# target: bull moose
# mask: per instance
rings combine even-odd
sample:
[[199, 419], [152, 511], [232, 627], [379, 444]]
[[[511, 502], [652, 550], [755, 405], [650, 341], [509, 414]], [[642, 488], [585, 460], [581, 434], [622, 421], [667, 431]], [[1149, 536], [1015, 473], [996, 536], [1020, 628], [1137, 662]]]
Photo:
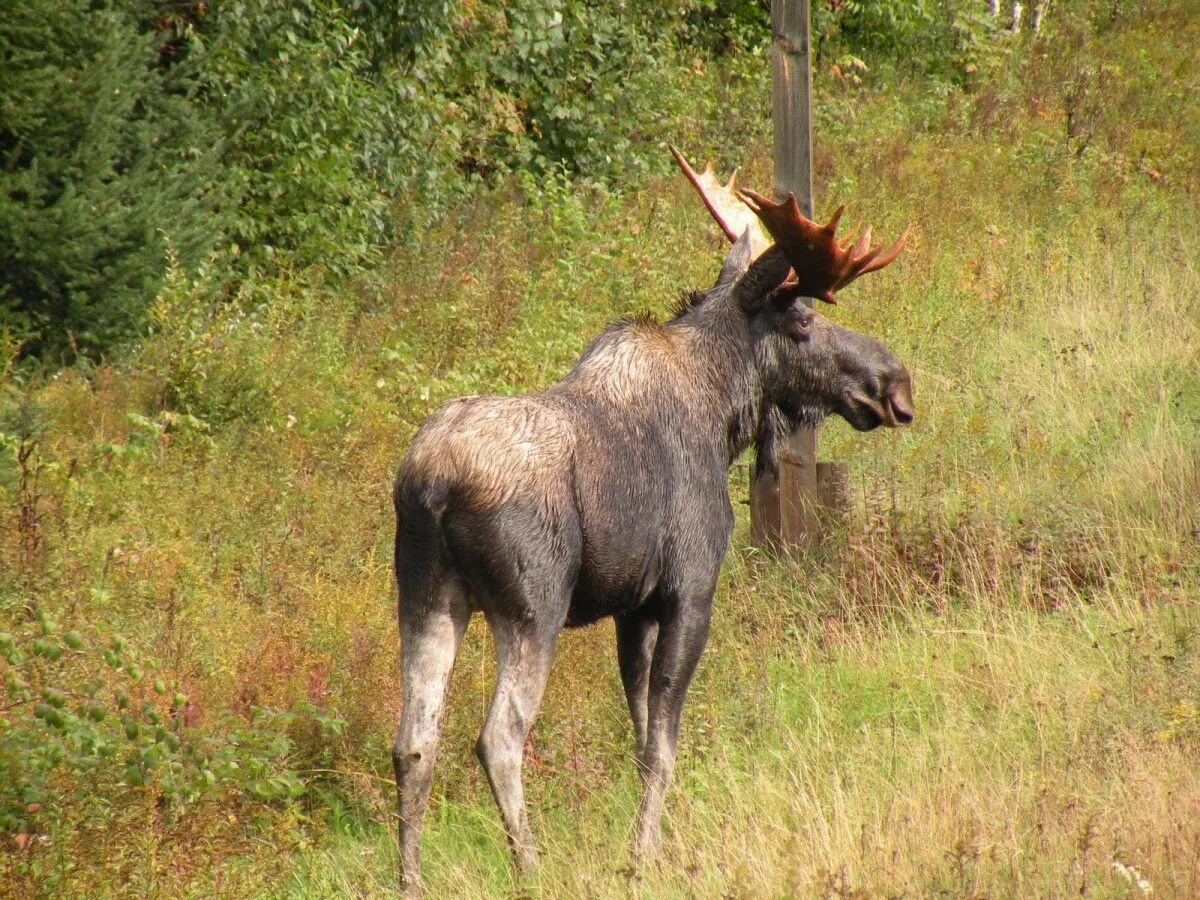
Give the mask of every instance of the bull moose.
[[911, 378], [899, 360], [877, 341], [835, 324], [809, 308], [804, 297], [834, 302], [834, 293], [861, 275], [887, 266], [904, 247], [904, 235], [888, 251], [870, 247], [869, 227], [857, 241], [835, 237], [840, 211], [823, 227], [802, 216], [793, 195], [780, 203], [717, 181], [710, 167], [698, 175], [673, 147], [677, 161], [732, 244], [713, 288], [693, 294], [665, 325], [643, 318], [615, 323], [593, 340], [564, 379], [544, 392], [510, 397], [465, 397], [442, 406], [423, 424], [397, 474], [394, 491], [403, 703], [393, 756], [398, 791], [401, 885], [409, 894], [419, 892], [419, 834], [428, 802], [447, 682], [469, 617], [481, 610], [493, 632], [498, 660], [497, 684], [476, 749], [494, 794], [517, 865], [525, 873], [538, 862], [522, 796], [522, 749], [538, 710], [561, 629], [614, 618], [619, 669], [632, 719], [643, 789], [633, 842], [636, 860], [657, 852], [665, 793], [672, 776], [683, 701], [708, 635], [713, 597], [734, 521], [728, 494], [728, 469], [741, 452], [755, 443], [760, 469], [772, 470], [776, 436], [836, 412], [858, 430], [907, 425], [913, 418]]

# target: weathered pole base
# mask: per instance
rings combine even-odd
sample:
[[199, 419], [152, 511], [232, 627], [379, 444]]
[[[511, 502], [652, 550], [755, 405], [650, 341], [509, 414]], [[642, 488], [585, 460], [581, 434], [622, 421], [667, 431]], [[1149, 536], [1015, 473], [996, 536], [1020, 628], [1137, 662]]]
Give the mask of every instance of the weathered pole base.
[[840, 523], [849, 507], [849, 471], [846, 463], [830, 462], [806, 463], [784, 450], [779, 456], [779, 477], [751, 478], [751, 541], [754, 546], [784, 553], [811, 548], [833, 527]]

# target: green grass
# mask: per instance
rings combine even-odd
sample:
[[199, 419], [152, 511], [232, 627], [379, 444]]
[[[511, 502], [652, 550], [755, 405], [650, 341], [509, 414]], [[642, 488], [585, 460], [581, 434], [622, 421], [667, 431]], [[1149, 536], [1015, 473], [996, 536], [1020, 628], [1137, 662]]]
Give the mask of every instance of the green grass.
[[[739, 525], [718, 593], [713, 635], [688, 702], [662, 866], [633, 875], [626, 850], [638, 793], [609, 624], [565, 635], [530, 752], [526, 789], [545, 865], [526, 890], [536, 896], [1137, 895], [1131, 865], [1164, 897], [1200, 892], [1200, 456], [1200, 218], [1196, 104], [1171, 105], [1162, 95], [1200, 86], [1197, 19], [1178, 3], [1125, 22], [1115, 35], [1020, 59], [992, 85], [938, 95], [893, 79], [826, 101], [833, 121], [817, 144], [819, 211], [845, 200], [884, 237], [912, 223], [914, 240], [899, 264], [854, 285], [830, 316], [885, 340], [914, 371], [918, 421], [903, 434], [861, 436], [839, 422], [823, 429], [823, 455], [851, 464], [854, 508], [815, 553], [774, 561], [748, 547], [745, 459], [730, 475]], [[295, 723], [282, 765], [309, 787], [297, 803], [256, 801], [235, 778], [181, 809], [105, 770], [84, 785], [62, 773], [52, 785], [58, 817], [25, 849], [0, 836], [0, 882], [14, 894], [385, 895], [395, 882], [389, 747], [398, 704], [397, 643], [389, 568], [391, 474], [421, 419], [445, 399], [469, 392], [513, 393], [552, 384], [607, 321], [647, 309], [662, 316], [680, 292], [714, 278], [723, 244], [680, 179], [616, 197], [550, 184], [532, 200], [484, 194], [392, 257], [372, 281], [338, 294], [316, 293], [294, 278], [258, 287], [269, 303], [199, 307], [181, 275], [157, 301], [154, 331], [134, 357], [5, 387], [42, 410], [27, 482], [6, 481], [0, 549], [0, 615], [19, 626], [30, 601], [90, 639], [120, 632], [191, 698], [197, 734], [221, 735], [257, 707], [288, 709], [301, 699], [346, 723], [339, 735]], [[514, 891], [498, 820], [472, 750], [495, 672], [486, 628], [473, 622], [456, 670], [424, 850], [432, 896], [489, 896]], [[1087, 145], [1064, 129], [1064, 70], [1087, 63], [1128, 73], [1111, 91], [1085, 95], [1096, 108]], [[746, 184], [769, 183], [764, 145], [747, 148]], [[26, 722], [2, 710], [0, 739]]]

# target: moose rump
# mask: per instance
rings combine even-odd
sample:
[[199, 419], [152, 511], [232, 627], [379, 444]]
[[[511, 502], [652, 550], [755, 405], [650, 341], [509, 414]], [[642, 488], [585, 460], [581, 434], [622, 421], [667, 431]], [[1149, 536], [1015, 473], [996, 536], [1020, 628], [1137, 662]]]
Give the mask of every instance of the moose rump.
[[455, 401], [434, 414], [420, 430], [397, 477], [394, 496], [397, 519], [395, 558], [402, 646], [403, 708], [393, 754], [400, 805], [401, 861], [407, 887], [413, 890], [419, 866], [419, 831], [430, 791], [441, 713], [451, 669], [471, 613], [482, 608], [495, 636], [499, 667], [495, 696], [477, 747], [518, 860], [524, 868], [537, 861], [525, 817], [520, 775], [522, 746], [537, 710], [553, 656], [557, 632], [547, 614], [565, 617], [573, 562], [581, 557], [581, 536], [569, 478], [574, 441], [573, 430], [559, 413], [533, 398], [468, 398]]

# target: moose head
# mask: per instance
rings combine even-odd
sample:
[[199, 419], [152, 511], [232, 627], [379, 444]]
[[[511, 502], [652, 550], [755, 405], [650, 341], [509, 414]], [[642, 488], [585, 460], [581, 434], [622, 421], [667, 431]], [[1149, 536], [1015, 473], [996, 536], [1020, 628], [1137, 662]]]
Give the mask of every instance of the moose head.
[[912, 379], [901, 362], [878, 341], [838, 325], [812, 309], [806, 297], [836, 304], [836, 293], [862, 275], [884, 268], [905, 248], [905, 233], [889, 249], [871, 245], [871, 228], [839, 239], [836, 231], [845, 207], [838, 208], [825, 226], [804, 217], [793, 194], [778, 204], [755, 192], [736, 188], [736, 172], [722, 185], [710, 165], [698, 174], [675, 147], [669, 148], [718, 225], [733, 244], [710, 296], [730, 294], [748, 318], [765, 407], [757, 438], [760, 460], [774, 466], [772, 443], [776, 435], [835, 412], [861, 432], [881, 426], [902, 427], [913, 421]]

